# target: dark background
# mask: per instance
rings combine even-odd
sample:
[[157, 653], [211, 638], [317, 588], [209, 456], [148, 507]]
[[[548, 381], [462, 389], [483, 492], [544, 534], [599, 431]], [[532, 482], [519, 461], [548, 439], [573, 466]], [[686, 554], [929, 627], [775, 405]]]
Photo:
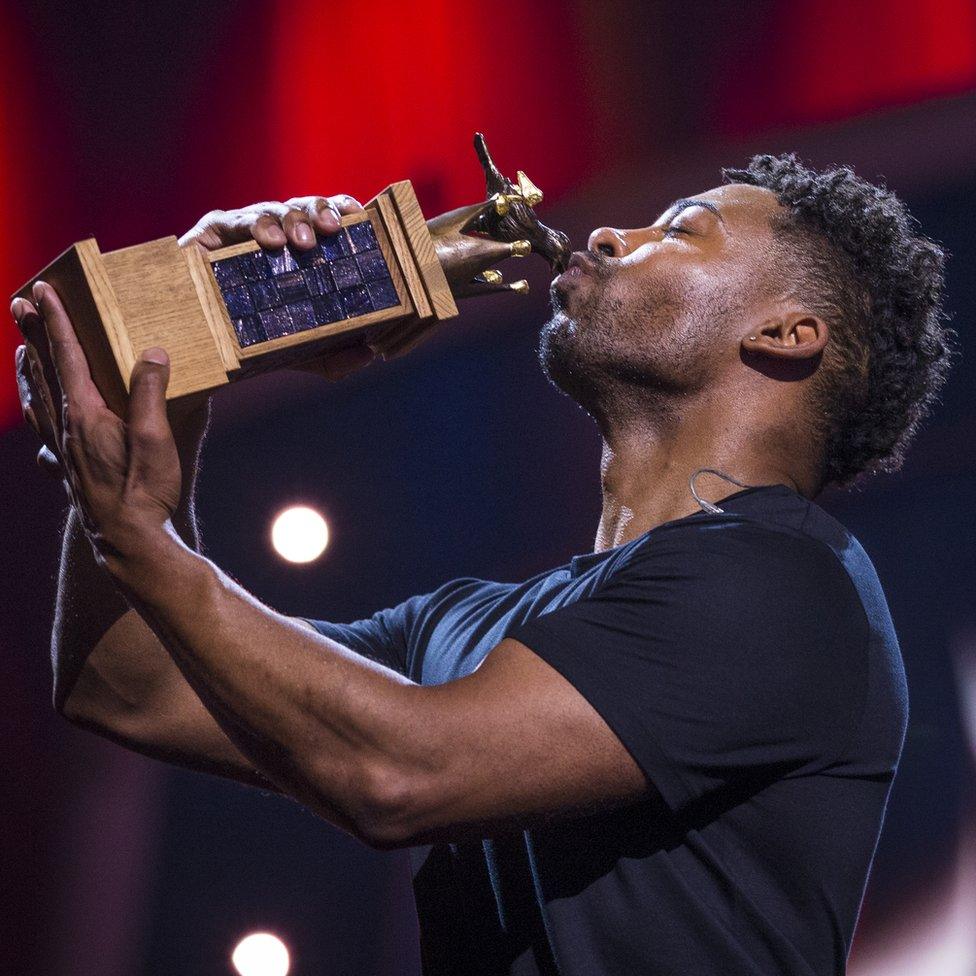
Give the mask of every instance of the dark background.
[[[964, 0], [712, 3], [540, 2], [503, 10], [473, 1], [69, 4], [36, 0], [0, 7], [0, 267], [8, 294], [71, 242], [94, 234], [104, 251], [185, 230], [206, 210], [298, 194], [348, 192], [365, 199], [395, 179], [412, 178], [429, 215], [483, 196], [470, 136], [481, 128], [503, 170], [525, 169], [546, 192], [543, 214], [581, 246], [593, 225], [646, 225], [674, 198], [715, 185], [721, 164], [740, 164], [754, 151], [795, 150], [814, 163], [850, 162], [867, 178], [885, 177], [950, 254], [948, 303], [963, 351], [941, 403], [902, 472], [823, 502], [862, 539], [885, 584], [910, 677], [912, 720], [851, 959], [854, 976], [971, 976], [976, 970], [976, 555], [976, 416], [971, 326], [976, 304], [976, 4]], [[2, 737], [3, 921], [1, 972], [66, 975], [226, 974], [235, 941], [254, 928], [275, 931], [291, 946], [295, 974], [416, 973], [413, 911], [403, 856], [370, 852], [290, 802], [145, 760], [70, 727], [51, 712], [48, 644], [64, 498], [33, 466], [34, 440], [18, 416], [11, 368], [0, 379]], [[414, 353], [332, 385], [300, 374], [273, 374], [221, 392], [204, 458], [199, 507], [209, 556], [269, 604], [290, 612], [348, 621], [461, 574], [516, 580], [590, 549], [599, 507], [598, 437], [585, 415], [547, 386], [534, 360], [537, 331], [546, 316], [546, 276], [533, 260], [504, 271], [529, 274], [533, 293], [477, 301]], [[292, 500], [313, 504], [327, 514], [334, 538], [322, 561], [302, 568], [282, 563], [267, 544], [270, 517]], [[11, 354], [17, 340], [12, 325], [2, 339]]]

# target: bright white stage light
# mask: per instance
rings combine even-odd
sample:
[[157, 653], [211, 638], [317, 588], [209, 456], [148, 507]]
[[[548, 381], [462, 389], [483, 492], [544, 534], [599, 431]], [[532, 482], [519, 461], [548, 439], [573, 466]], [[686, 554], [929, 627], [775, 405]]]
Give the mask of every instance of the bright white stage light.
[[329, 528], [323, 516], [313, 509], [306, 506], [292, 506], [279, 513], [275, 519], [271, 531], [272, 547], [286, 560], [295, 563], [306, 563], [314, 561], [322, 554], [329, 542]]
[[258, 932], [247, 936], [238, 943], [232, 954], [232, 963], [240, 976], [287, 976], [290, 966], [289, 952], [282, 940], [270, 933]]

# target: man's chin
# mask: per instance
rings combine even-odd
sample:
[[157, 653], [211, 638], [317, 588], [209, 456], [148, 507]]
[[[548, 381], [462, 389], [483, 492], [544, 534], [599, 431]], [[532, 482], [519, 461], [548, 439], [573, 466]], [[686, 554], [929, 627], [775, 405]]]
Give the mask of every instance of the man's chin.
[[575, 399], [580, 376], [585, 370], [579, 346], [579, 323], [563, 309], [554, 307], [552, 316], [543, 326], [540, 332], [538, 351], [539, 361], [544, 373], [552, 383]]

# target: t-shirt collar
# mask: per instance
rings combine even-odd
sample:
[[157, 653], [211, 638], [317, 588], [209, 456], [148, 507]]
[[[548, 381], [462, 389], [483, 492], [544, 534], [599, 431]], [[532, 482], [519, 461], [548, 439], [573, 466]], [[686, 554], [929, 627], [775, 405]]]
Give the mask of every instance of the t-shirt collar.
[[[603, 551], [580, 554], [572, 557], [569, 563], [570, 576], [575, 578], [613, 555], [645, 538], [648, 532], [635, 539], [618, 546]], [[767, 493], [779, 491], [792, 492], [791, 487], [781, 484], [754, 486], [737, 491], [719, 500], [715, 504], [727, 511], [740, 509], [740, 500], [758, 493]], [[661, 527], [704, 517], [715, 517], [704, 511], [699, 511], [675, 520], [667, 522], [650, 530], [652, 532]], [[748, 509], [748, 503], [741, 508]]]

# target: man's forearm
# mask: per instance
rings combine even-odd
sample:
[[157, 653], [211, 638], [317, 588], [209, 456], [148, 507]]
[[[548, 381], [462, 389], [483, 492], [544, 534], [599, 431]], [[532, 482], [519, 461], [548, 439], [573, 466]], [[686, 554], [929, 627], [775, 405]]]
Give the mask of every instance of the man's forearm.
[[370, 661], [262, 605], [207, 560], [181, 543], [173, 531], [161, 528], [138, 540], [125, 554], [109, 558], [109, 567], [133, 604], [158, 635], [195, 691], [235, 745], [274, 783], [333, 822], [361, 835], [384, 780], [400, 760], [416, 761], [411, 744], [425, 741], [414, 705], [419, 688], [401, 675]]
[[[97, 562], [76, 510], [71, 506], [64, 531], [59, 571], [59, 578], [51, 645], [55, 708], [62, 711], [94, 649], [117, 621], [132, 609], [113, 579]], [[134, 687], [173, 672], [174, 664], [147, 629], [147, 642], [142, 654], [128, 653], [128, 663], [113, 670], [117, 675], [131, 669]], [[185, 466], [183, 500], [174, 518], [174, 524], [184, 542], [193, 549], [200, 548], [194, 510], [194, 498], [196, 459], [194, 455]]]

